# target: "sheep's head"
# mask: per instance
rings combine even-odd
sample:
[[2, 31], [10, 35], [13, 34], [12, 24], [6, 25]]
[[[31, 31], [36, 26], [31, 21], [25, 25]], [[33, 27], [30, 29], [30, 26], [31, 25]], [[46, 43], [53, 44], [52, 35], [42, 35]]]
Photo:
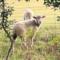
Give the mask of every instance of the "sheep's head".
[[42, 16], [33, 16], [33, 17], [35, 20], [36, 25], [39, 26], [41, 23], [41, 18], [44, 18], [45, 16], [40, 17]]

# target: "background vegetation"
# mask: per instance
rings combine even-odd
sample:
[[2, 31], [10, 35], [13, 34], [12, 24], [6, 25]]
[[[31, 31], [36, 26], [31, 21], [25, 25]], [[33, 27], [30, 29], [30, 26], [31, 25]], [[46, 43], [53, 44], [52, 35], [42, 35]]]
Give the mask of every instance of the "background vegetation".
[[[32, 47], [29, 46], [30, 42], [28, 39], [28, 44], [29, 48], [28, 51], [24, 45], [21, 45], [21, 43], [23, 43], [19, 37], [17, 38], [14, 46], [14, 50], [13, 55], [11, 55], [9, 56], [9, 60], [60, 60], [60, 17], [59, 19], [60, 15], [59, 11], [60, 13], [60, 11], [57, 7], [57, 10], [54, 10], [52, 6], [50, 7], [46, 7], [43, 3], [45, 2], [43, 0], [39, 0], [39, 2], [36, 2], [35, 0], [28, 2], [26, 2], [22, 0], [20, 2], [13, 0], [14, 1], [8, 0], [7, 2], [7, 0], [4, 2], [9, 3], [7, 5], [12, 7], [13, 5], [14, 9], [13, 14], [10, 16], [8, 16], [8, 21], [22, 20], [23, 18], [23, 11], [27, 8], [29, 8], [33, 10], [35, 15], [44, 15], [47, 17], [43, 19], [42, 22], [40, 29], [36, 36], [34, 43], [34, 46]], [[2, 28], [0, 28], [0, 60], [4, 60], [8, 51], [10, 45], [10, 41], [6, 34]], [[9, 22], [9, 27], [11, 30], [12, 26], [13, 23]], [[32, 34], [31, 30], [30, 32], [29, 30], [29, 35]]]

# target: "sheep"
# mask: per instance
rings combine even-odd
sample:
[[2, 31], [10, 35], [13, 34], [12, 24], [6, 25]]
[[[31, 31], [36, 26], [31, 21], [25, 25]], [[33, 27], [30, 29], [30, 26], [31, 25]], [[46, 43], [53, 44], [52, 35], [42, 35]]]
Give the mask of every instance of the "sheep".
[[[12, 51], [14, 50], [14, 43], [18, 35], [22, 40], [23, 38], [24, 42], [23, 43], [26, 48], [28, 48], [28, 47], [25, 42], [26, 42], [26, 37], [25, 39], [26, 34], [25, 34], [27, 30], [28, 27], [34, 27], [32, 28], [37, 27], [39, 27], [41, 23], [41, 18], [44, 18], [45, 16], [40, 17], [42, 16], [35, 16], [33, 17], [34, 19], [25, 20], [21, 21], [19, 21], [15, 23], [14, 24], [12, 35], [12, 38], [13, 42], [12, 40], [11, 45], [8, 51], [8, 53], [6, 57], [6, 60], [7, 60], [10, 53]], [[12, 49], [13, 47], [13, 50]]]
[[23, 21], [19, 21], [14, 24], [13, 31], [13, 35], [12, 36], [14, 40], [18, 37], [16, 36], [20, 36], [21, 38], [24, 37], [28, 27], [34, 27], [32, 28], [36, 27], [40, 27], [39, 26], [41, 23], [41, 18], [44, 18], [45, 16], [40, 17], [42, 16], [35, 16], [33, 17], [34, 19], [25, 20]]
[[24, 20], [28, 20], [33, 18], [33, 11], [31, 9], [27, 8], [24, 12], [24, 17], [23, 15], [24, 19]]

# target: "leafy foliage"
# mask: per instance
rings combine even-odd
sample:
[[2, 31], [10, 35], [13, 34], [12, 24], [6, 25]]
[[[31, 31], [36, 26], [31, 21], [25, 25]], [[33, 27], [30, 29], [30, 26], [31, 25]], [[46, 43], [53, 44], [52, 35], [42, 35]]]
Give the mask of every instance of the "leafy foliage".
[[59, 7], [60, 7], [60, 0], [44, 0], [44, 4], [47, 6]]
[[57, 16], [57, 21], [60, 21], [60, 16]]
[[9, 30], [8, 32], [7, 27], [9, 27], [8, 22], [8, 15], [11, 15], [12, 14], [12, 10], [14, 10], [8, 6], [8, 9], [5, 4], [5, 0], [2, 0], [0, 3], [2, 5], [1, 8], [2, 6], [1, 11], [2, 9], [1, 14], [1, 19], [2, 17], [1, 22], [1, 24], [3, 29], [7, 35], [7, 36], [10, 40], [11, 41], [11, 45], [8, 51], [8, 53], [6, 57], [6, 60], [8, 60], [8, 58], [9, 54], [13, 47], [13, 40], [11, 36]]
[[[4, 0], [2, 0], [0, 1], [0, 5], [1, 7], [0, 8], [1, 8], [1, 15], [0, 15], [1, 17], [0, 18], [3, 18], [4, 17], [4, 21], [2, 22], [2, 19], [0, 20], [0, 25], [2, 25], [2, 23], [3, 23], [4, 26], [5, 28], [8, 27], [9, 25], [8, 25], [8, 15], [10, 15], [11, 16], [12, 15], [12, 11], [15, 11], [13, 10], [13, 7], [9, 7], [9, 6], [7, 7], [5, 6], [5, 4], [3, 4]], [[1, 2], [2, 2], [2, 3]], [[4, 6], [3, 5], [4, 5]], [[5, 7], [4, 7], [5, 6]], [[5, 8], [6, 7], [6, 8]]]
[[0, 2], [3, 2], [3, 0], [0, 0]]

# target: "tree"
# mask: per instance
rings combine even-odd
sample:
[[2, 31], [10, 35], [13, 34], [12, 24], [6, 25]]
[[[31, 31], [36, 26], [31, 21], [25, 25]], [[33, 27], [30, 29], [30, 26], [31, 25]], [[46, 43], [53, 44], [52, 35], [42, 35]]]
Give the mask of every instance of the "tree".
[[[60, 0], [44, 0], [44, 5], [49, 6], [47, 7], [53, 6], [55, 10], [58, 8], [60, 9]], [[60, 16], [57, 16], [57, 21], [60, 21]]]
[[[0, 10], [1, 10], [1, 17], [2, 19], [1, 19], [1, 25], [3, 29], [7, 35], [7, 36], [10, 39], [11, 45], [8, 51], [8, 53], [6, 57], [6, 60], [8, 60], [8, 56], [9, 56], [9, 54], [11, 51], [13, 46], [13, 40], [9, 32], [7, 29], [10, 26], [8, 25], [8, 15], [11, 15], [13, 10], [12, 8], [13, 8], [8, 6], [7, 8], [5, 4], [5, 0], [0, 0]], [[5, 7], [6, 7], [6, 8]]]
[[44, 5], [49, 6], [53, 6], [54, 8], [57, 7], [58, 8], [59, 7], [60, 9], [60, 0], [44, 0]]

